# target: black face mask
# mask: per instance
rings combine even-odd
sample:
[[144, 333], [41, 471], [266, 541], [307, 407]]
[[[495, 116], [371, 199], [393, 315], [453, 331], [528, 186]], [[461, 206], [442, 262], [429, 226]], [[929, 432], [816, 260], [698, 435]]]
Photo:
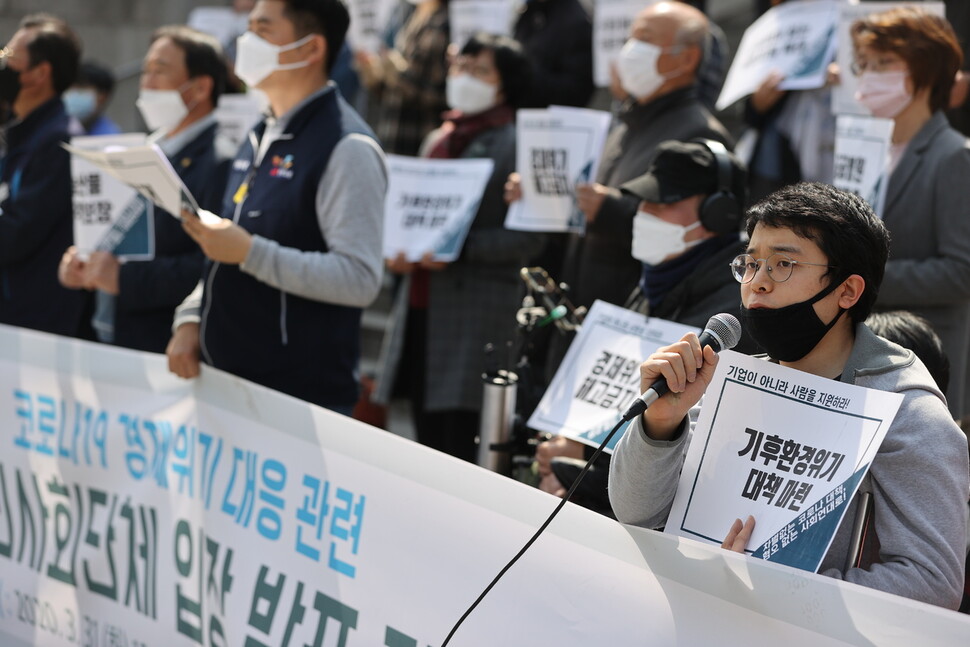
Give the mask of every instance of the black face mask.
[[787, 362], [793, 362], [801, 359], [814, 349], [824, 336], [837, 322], [846, 310], [841, 308], [831, 322], [824, 324], [814, 310], [813, 305], [836, 289], [842, 282], [833, 282], [810, 299], [777, 309], [758, 308], [750, 310], [741, 305], [741, 320], [744, 330], [774, 359]]
[[2, 66], [0, 69], [0, 100], [12, 105], [19, 94], [21, 88], [20, 79], [20, 72], [12, 69], [8, 66]]

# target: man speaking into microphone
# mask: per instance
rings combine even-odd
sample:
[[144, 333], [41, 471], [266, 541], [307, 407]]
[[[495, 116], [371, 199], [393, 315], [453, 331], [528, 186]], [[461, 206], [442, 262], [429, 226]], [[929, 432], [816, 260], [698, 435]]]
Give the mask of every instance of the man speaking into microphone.
[[[803, 183], [780, 190], [749, 209], [745, 226], [750, 239], [746, 250], [723, 269], [740, 283], [742, 327], [767, 352], [767, 360], [833, 380], [903, 394], [901, 406], [818, 571], [822, 574], [944, 607], [957, 608], [961, 600], [967, 542], [968, 492], [970, 488], [966, 438], [950, 417], [944, 397], [925, 367], [912, 353], [875, 335], [863, 324], [877, 296], [888, 254], [888, 232], [862, 199], [827, 185]], [[614, 513], [619, 521], [651, 528], [663, 527], [669, 513], [700, 400], [713, 376], [719, 357], [710, 346], [702, 348], [696, 335], [688, 334], [679, 342], [659, 349], [641, 365], [641, 391], [645, 391], [664, 377], [670, 390], [633, 421], [614, 450], [609, 477], [609, 494]], [[872, 511], [865, 529], [862, 559], [848, 566], [853, 522], [862, 495], [871, 497]], [[756, 522], [750, 517], [726, 529], [725, 548], [743, 552]]]

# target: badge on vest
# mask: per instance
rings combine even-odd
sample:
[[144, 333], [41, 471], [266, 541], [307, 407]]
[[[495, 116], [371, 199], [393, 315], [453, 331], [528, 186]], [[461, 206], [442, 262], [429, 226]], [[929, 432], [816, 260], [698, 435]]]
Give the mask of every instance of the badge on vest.
[[275, 177], [285, 179], [291, 179], [293, 176], [293, 172], [292, 168], [294, 164], [293, 154], [290, 154], [282, 157], [277, 155], [272, 158], [272, 168], [269, 173], [270, 177]]
[[233, 170], [238, 171], [244, 171], [248, 170], [251, 164], [249, 160], [245, 159], [236, 159], [233, 164]]

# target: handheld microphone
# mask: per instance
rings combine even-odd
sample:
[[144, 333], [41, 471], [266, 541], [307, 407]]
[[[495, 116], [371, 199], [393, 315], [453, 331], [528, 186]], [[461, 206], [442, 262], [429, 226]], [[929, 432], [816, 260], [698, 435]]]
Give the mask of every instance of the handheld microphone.
[[[740, 341], [741, 333], [741, 325], [735, 316], [725, 313], [715, 314], [710, 318], [699, 338], [701, 348], [710, 345], [715, 352], [733, 348]], [[623, 420], [627, 421], [643, 413], [650, 405], [669, 391], [666, 377], [660, 377], [638, 398], [631, 405], [623, 415]]]

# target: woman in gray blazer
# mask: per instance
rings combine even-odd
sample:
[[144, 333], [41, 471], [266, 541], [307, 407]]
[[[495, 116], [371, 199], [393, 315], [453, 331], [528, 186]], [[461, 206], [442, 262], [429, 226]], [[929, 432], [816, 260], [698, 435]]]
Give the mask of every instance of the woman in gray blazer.
[[926, 318], [943, 341], [943, 347], [951, 364], [951, 380], [946, 395], [951, 413], [958, 419], [970, 413], [970, 381], [967, 376], [970, 351], [970, 141], [950, 126], [942, 111], [947, 108], [955, 77], [962, 63], [962, 52], [952, 28], [945, 19], [909, 7], [871, 15], [854, 23], [851, 30], [856, 60], [853, 71], [860, 75], [857, 97], [875, 116], [894, 119], [888, 189], [883, 219], [892, 236], [890, 258], [876, 305], [882, 309], [908, 309]]

